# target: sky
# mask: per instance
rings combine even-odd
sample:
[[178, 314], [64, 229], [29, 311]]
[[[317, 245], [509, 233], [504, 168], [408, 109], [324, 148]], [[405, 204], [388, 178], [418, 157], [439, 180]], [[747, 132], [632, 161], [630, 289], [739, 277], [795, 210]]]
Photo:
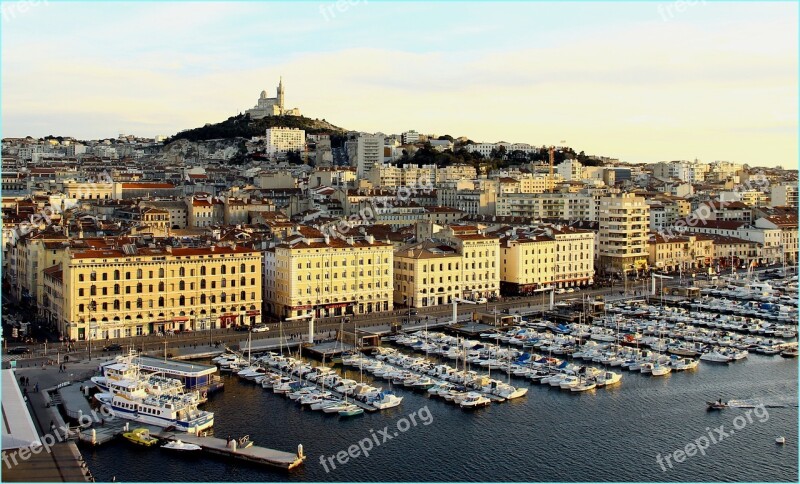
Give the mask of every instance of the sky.
[[254, 106], [262, 89], [274, 98], [279, 78], [283, 78], [287, 106], [347, 129], [392, 134], [412, 129], [422, 133], [459, 136], [485, 142], [524, 142], [536, 145], [566, 144], [589, 154], [612, 156], [631, 163], [681, 159], [724, 160], [759, 166], [798, 167], [798, 2], [718, 2], [707, 0], [648, 2], [437, 2], [391, 2], [355, 0], [293, 2], [63, 2], [55, 0], [3, 1], [0, 46], [2, 133], [4, 137], [60, 135], [86, 139], [114, 137], [121, 133], [152, 137], [220, 121]]

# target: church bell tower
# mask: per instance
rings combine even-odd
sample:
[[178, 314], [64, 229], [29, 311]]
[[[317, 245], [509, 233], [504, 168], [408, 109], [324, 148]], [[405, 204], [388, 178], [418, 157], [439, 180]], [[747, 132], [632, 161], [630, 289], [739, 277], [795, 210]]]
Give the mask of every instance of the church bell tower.
[[284, 107], [284, 89], [282, 83], [282, 78], [281, 76], [279, 83], [279, 85], [277, 89], [277, 103], [281, 113], [283, 113]]

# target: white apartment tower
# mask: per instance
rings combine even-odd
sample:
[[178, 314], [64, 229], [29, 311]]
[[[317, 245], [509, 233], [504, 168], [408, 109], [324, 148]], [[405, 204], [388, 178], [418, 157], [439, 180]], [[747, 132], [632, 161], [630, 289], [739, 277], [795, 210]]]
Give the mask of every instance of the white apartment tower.
[[646, 268], [648, 253], [649, 208], [644, 197], [636, 196], [632, 194], [624, 194], [617, 196], [601, 197], [598, 216], [599, 223], [598, 242], [599, 269], [608, 272], [630, 272]]
[[384, 142], [384, 135], [372, 135], [363, 133], [358, 136], [356, 143], [356, 156], [357, 178], [365, 178], [373, 166], [381, 164], [383, 160]]
[[289, 151], [302, 151], [305, 147], [305, 131], [295, 128], [274, 127], [276, 128], [267, 128], [265, 141], [268, 155], [282, 155]]

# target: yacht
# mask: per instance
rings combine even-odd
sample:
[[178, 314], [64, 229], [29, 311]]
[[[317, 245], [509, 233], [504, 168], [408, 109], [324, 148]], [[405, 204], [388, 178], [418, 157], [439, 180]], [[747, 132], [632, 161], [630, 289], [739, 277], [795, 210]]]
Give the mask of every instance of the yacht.
[[398, 406], [402, 401], [404, 397], [399, 397], [389, 392], [381, 393], [379, 398], [372, 401], [371, 405], [380, 410], [391, 408]]
[[621, 374], [609, 371], [607, 371], [594, 378], [597, 385], [599, 387], [611, 386], [621, 382], [622, 376]]
[[595, 388], [596, 388], [597, 384], [591, 381], [587, 381], [571, 387], [570, 390], [573, 392], [582, 392], [591, 390]]
[[662, 365], [659, 363], [657, 363], [652, 366], [651, 372], [652, 376], [663, 376], [671, 373], [672, 369], [669, 365]]
[[488, 405], [492, 402], [489, 399], [477, 392], [469, 392], [463, 399], [459, 404], [461, 408], [470, 409]]
[[717, 351], [710, 351], [712, 352], [704, 353], [700, 358], [700, 360], [708, 362], [723, 363], [729, 363], [732, 359]]

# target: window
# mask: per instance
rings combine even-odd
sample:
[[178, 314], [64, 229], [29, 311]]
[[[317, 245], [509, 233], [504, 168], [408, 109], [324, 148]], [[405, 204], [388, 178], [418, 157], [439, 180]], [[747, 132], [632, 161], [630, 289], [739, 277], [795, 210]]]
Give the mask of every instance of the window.
[[163, 268], [159, 268], [159, 276], [157, 277], [161, 278], [165, 277], [165, 270]]
[[90, 296], [96, 296], [97, 294], [97, 289], [95, 285], [92, 285], [90, 288]]
[[180, 291], [184, 291], [185, 289], [185, 282], [184, 280], [180, 280], [178, 286]]
[[142, 269], [137, 269], [137, 279], [141, 279], [143, 277], [143, 273]]
[[162, 282], [159, 282], [158, 287], [159, 292], [161, 292], [165, 291], [165, 284], [162, 280]]
[[222, 265], [220, 269], [220, 273], [222, 274], [226, 274], [227, 272], [227, 266], [223, 265]]
[[206, 287], [206, 281], [205, 279], [201, 279], [200, 282], [200, 289], [205, 289]]
[[179, 270], [179, 276], [181, 277], [185, 277], [186, 273], [184, 272], [186, 272], [184, 267], [180, 267]]
[[84, 304], [79, 304], [78, 307], [78, 311], [80, 312], [84, 312], [85, 307]]
[[246, 279], [243, 275], [240, 279], [240, 286], [245, 286], [246, 284]]
[[131, 273], [130, 272], [126, 272], [125, 274], [125, 278], [126, 280], [130, 280], [131, 276]]
[[119, 280], [120, 278], [120, 272], [119, 270], [115, 270], [113, 279], [115, 280]]
[[185, 306], [185, 301], [186, 303], [185, 296], [181, 295], [179, 298], [179, 305], [181, 306]]
[[160, 307], [164, 307], [165, 305], [165, 300], [163, 296], [158, 298], [158, 306]]
[[114, 287], [113, 292], [115, 295], [119, 295], [120, 293], [120, 286], [119, 284], [115, 284]]
[[84, 289], [79, 287], [78, 292], [79, 297], [83, 297], [84, 295]]
[[206, 268], [205, 266], [201, 266], [200, 269], [200, 274], [201, 276], [205, 276], [206, 274]]
[[240, 296], [241, 301], [244, 301], [246, 298], [246, 293], [245, 291], [241, 291]]
[[200, 304], [205, 304], [206, 302], [206, 296], [205, 294], [201, 294], [200, 299]]
[[137, 298], [136, 304], [136, 308], [140, 309], [143, 308], [143, 300], [140, 296], [140, 298]]
[[113, 309], [116, 310], [120, 310], [121, 305], [119, 300], [114, 300], [113, 305]]

